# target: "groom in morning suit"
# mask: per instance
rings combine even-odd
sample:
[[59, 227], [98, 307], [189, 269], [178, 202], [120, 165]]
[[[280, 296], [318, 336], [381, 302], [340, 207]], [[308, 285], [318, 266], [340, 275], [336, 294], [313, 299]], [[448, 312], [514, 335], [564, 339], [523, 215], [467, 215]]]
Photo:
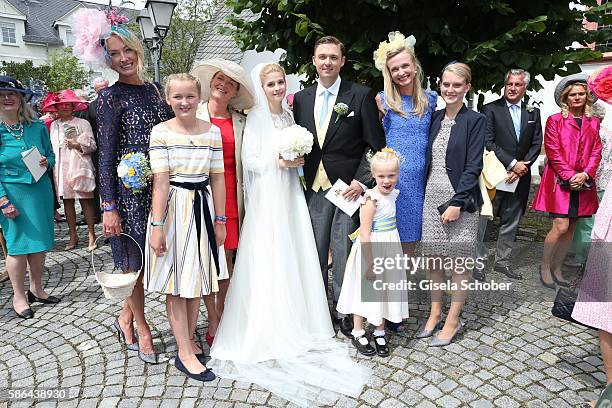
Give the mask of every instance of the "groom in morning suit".
[[[371, 182], [366, 154], [370, 149], [376, 151], [385, 146], [385, 138], [375, 102], [375, 96], [371, 89], [342, 79], [339, 74], [345, 62], [345, 46], [335, 37], [328, 36], [320, 39], [315, 43], [313, 61], [318, 74], [317, 84], [296, 93], [294, 97], [293, 113], [296, 123], [308, 129], [315, 136], [312, 151], [305, 158], [304, 173], [306, 181], [306, 196], [314, 232], [321, 269], [326, 289], [328, 280], [328, 252], [331, 245], [333, 260], [332, 272], [334, 309], [332, 315], [343, 333], [348, 337], [353, 327], [352, 317], [339, 314], [335, 310], [342, 284], [346, 262], [351, 248], [351, 242], [347, 236], [359, 226], [359, 211], [351, 218], [324, 197], [327, 192], [339, 178], [350, 186], [342, 193], [347, 200], [356, 200], [365, 190], [365, 183]], [[334, 107], [342, 103], [348, 106], [348, 112], [338, 113]]]
[[[486, 149], [494, 152], [508, 172], [507, 182], [511, 183], [518, 179], [518, 184], [514, 193], [497, 190], [493, 203], [493, 215], [500, 218], [499, 233], [496, 246], [496, 258], [494, 270], [500, 272], [513, 279], [522, 279], [521, 274], [512, 269], [510, 261], [519, 222], [526, 209], [531, 183], [531, 173], [530, 168], [536, 161], [540, 153], [543, 139], [539, 108], [526, 108], [523, 98], [530, 81], [530, 73], [521, 69], [510, 69], [505, 78], [504, 97], [485, 105], [482, 112], [487, 118]], [[477, 256], [487, 260], [486, 246], [482, 243], [488, 235], [488, 219], [481, 217], [478, 235], [479, 241]], [[485, 280], [484, 271], [475, 270], [474, 279]]]

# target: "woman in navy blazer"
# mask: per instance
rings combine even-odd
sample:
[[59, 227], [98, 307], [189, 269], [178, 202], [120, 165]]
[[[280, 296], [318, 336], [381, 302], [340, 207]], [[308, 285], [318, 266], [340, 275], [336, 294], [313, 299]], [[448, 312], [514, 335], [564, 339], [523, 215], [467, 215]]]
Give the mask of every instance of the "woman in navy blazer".
[[[453, 293], [450, 309], [441, 332], [431, 341], [430, 346], [444, 346], [449, 344], [462, 327], [459, 317], [464, 301], [464, 293], [461, 289], [469, 271], [466, 260], [473, 257], [477, 236], [480, 208], [482, 204], [478, 181], [483, 166], [486, 120], [484, 115], [468, 109], [463, 104], [464, 97], [470, 88], [471, 72], [467, 65], [460, 63], [451, 63], [444, 68], [440, 85], [441, 95], [446, 103], [445, 109], [434, 112], [431, 123], [427, 159], [427, 179], [423, 215], [422, 249], [425, 256], [442, 258], [442, 263], [428, 264], [431, 282], [447, 284]], [[435, 329], [442, 325], [443, 290], [431, 290], [432, 300], [429, 320], [417, 334], [417, 338], [431, 337]], [[444, 283], [444, 269], [452, 272], [452, 278]]]

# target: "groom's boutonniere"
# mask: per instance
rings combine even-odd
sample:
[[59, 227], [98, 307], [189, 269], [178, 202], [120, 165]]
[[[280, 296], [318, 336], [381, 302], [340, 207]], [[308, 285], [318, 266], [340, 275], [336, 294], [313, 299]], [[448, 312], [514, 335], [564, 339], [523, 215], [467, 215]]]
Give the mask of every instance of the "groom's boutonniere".
[[347, 115], [349, 111], [349, 106], [344, 103], [338, 103], [334, 105], [333, 110], [338, 114], [334, 123], [338, 123], [336, 122], [342, 117]]
[[530, 113], [532, 113], [534, 110], [534, 106], [530, 104], [527, 104], [525, 107], [526, 110]]

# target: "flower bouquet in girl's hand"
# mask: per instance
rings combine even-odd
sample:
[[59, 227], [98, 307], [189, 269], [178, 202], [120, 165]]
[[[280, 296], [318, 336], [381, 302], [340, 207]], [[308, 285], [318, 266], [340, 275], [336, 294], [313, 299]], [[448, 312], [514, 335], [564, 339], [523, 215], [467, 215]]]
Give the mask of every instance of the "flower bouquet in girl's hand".
[[149, 164], [148, 156], [141, 152], [137, 152], [135, 153], [128, 153], [123, 155], [117, 168], [117, 174], [121, 179], [124, 187], [136, 193], [139, 193], [145, 190], [151, 181], [152, 173]]
[[[293, 161], [299, 156], [302, 156], [311, 152], [314, 138], [312, 133], [302, 126], [297, 125], [293, 125], [280, 130], [280, 136], [278, 139], [278, 147], [279, 155], [285, 160]], [[305, 180], [302, 166], [297, 169], [300, 178], [300, 182], [305, 189]]]

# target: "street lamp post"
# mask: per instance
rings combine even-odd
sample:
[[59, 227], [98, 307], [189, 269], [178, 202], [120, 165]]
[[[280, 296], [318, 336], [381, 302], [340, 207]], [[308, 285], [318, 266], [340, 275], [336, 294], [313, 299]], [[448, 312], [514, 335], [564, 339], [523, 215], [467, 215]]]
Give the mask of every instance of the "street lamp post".
[[174, 9], [177, 4], [175, 0], [148, 0], [145, 5], [145, 8], [141, 10], [137, 18], [141, 31], [142, 36], [145, 43], [151, 54], [154, 66], [155, 78], [155, 82], [160, 82], [160, 62], [163, 43], [169, 29]]

